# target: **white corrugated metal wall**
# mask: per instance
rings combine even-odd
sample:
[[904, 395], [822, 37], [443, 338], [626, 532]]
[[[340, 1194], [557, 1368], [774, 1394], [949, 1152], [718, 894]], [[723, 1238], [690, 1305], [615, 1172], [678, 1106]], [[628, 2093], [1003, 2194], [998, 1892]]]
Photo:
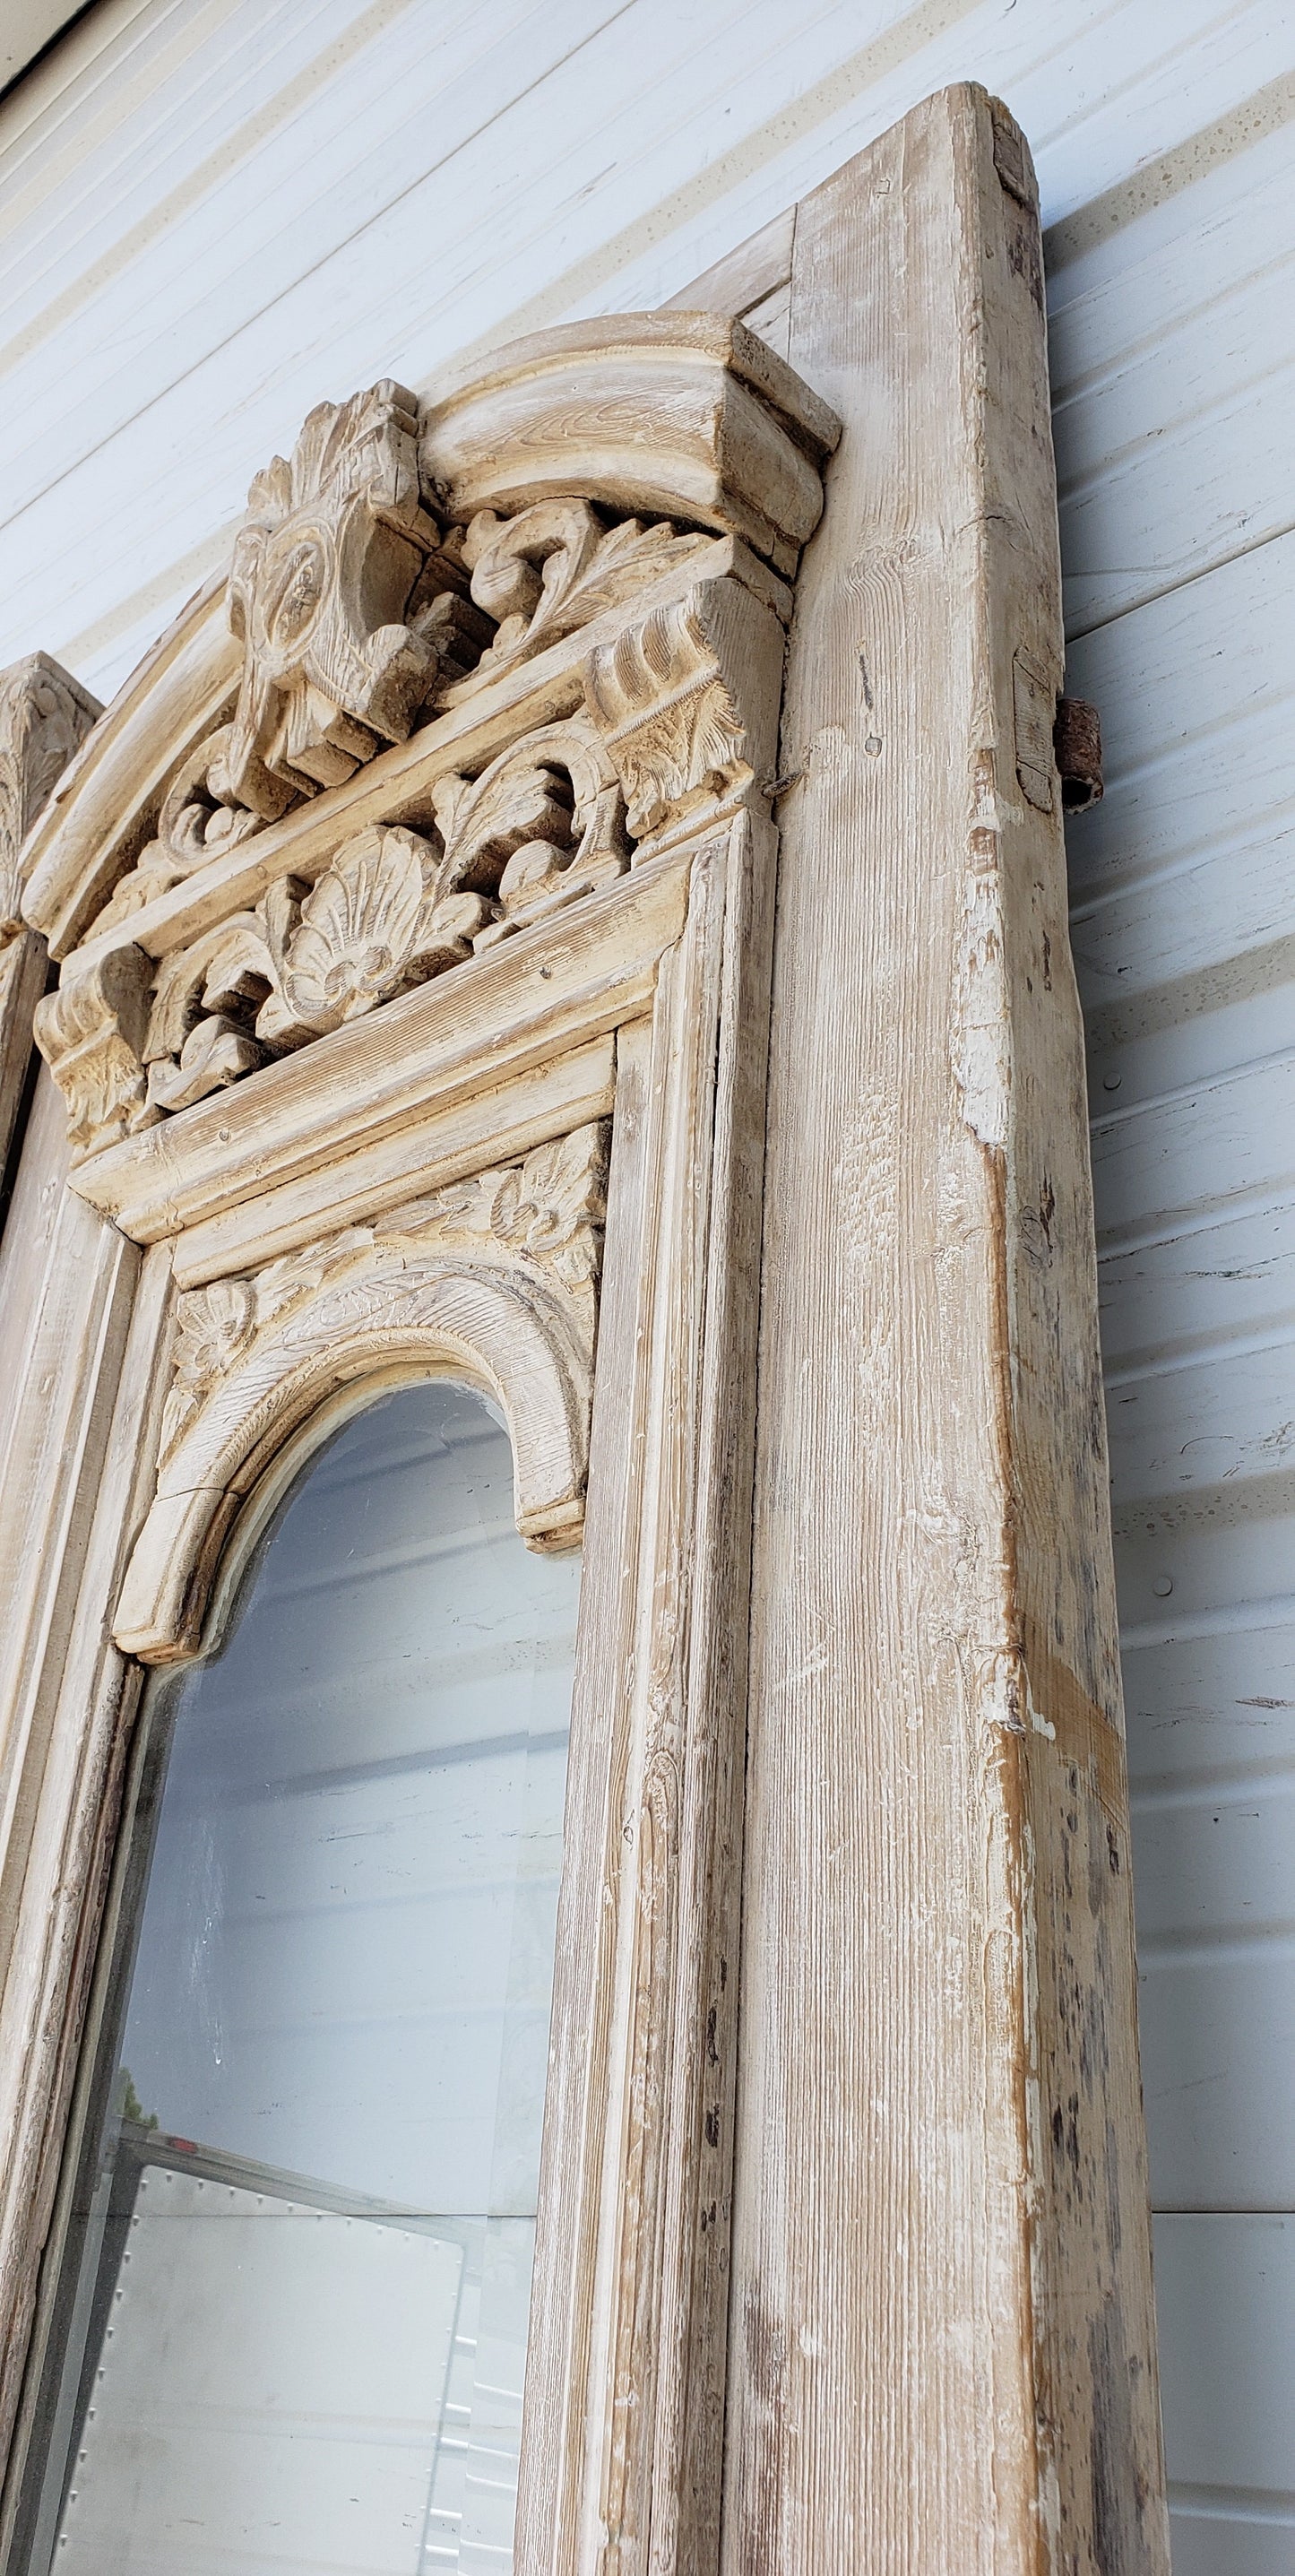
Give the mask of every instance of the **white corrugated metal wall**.
[[1003, 93], [1035, 143], [1047, 228], [1073, 686], [1103, 710], [1107, 801], [1072, 831], [1075, 939], [1091, 1028], [1095, 1159], [1137, 1840], [1143, 2013], [1176, 2576], [1291, 2576], [1295, 2568], [1295, 1708], [1295, 1185], [1290, 608], [1295, 537], [1287, 464], [1295, 324], [1295, 27], [1271, 0], [539, 0], [102, 0], [0, 106], [0, 663], [43, 645], [105, 695], [225, 548], [252, 470], [291, 441], [308, 406], [386, 373], [427, 384], [447, 355], [577, 313], [665, 301], [933, 88], [972, 75]]

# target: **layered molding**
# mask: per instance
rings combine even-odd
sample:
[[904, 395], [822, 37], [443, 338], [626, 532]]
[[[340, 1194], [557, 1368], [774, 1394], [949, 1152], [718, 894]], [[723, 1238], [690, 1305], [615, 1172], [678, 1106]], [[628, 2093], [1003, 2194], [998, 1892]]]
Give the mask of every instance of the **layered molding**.
[[79, 746], [102, 711], [98, 701], [56, 661], [39, 652], [0, 672], [0, 1177], [5, 1173], [30, 1066], [34, 1011], [45, 987], [47, 963], [44, 942], [22, 922], [22, 895], [29, 864], [28, 837]]
[[[791, 595], [760, 554], [787, 570], [822, 509], [821, 466], [836, 433], [826, 408], [736, 325], [694, 315], [547, 334], [427, 412], [393, 380], [310, 415], [289, 461], [277, 457], [253, 485], [226, 598], [241, 663], [233, 697], [203, 602], [173, 632], [142, 695], [133, 685], [106, 721], [103, 753], [34, 858], [26, 909], [61, 947], [61, 985], [36, 1014], [36, 1039], [68, 1101], [74, 1158], [83, 1160], [254, 1075], [273, 1060], [476, 958], [549, 913], [577, 905], [642, 860], [735, 811], [760, 780], [745, 755], [724, 636], [739, 636], [751, 605], [785, 616]], [[133, 734], [147, 773], [132, 795], [120, 772]], [[625, 515], [626, 500], [671, 508], [669, 519]], [[172, 729], [168, 762], [154, 720], [159, 699]], [[104, 846], [90, 858], [84, 826], [98, 818]], [[105, 782], [117, 793], [112, 820], [101, 809]]]
[[[255, 834], [303, 800], [327, 793], [454, 708], [465, 761], [475, 767], [474, 723], [504, 722], [519, 679], [534, 702], [557, 674], [533, 669], [572, 635], [603, 623], [666, 580], [677, 592], [708, 569], [738, 568], [767, 599], [790, 609], [781, 585], [822, 512], [822, 468], [840, 432], [832, 412], [739, 323], [699, 314], [643, 314], [536, 335], [426, 405], [392, 381], [311, 414], [290, 460], [278, 458], [254, 481], [230, 576], [216, 576], [183, 611], [109, 709], [66, 796], [33, 841], [25, 914], [61, 959], [85, 943], [124, 876], [135, 876], [130, 908], [147, 913], [180, 878], [200, 874], [209, 845]], [[197, 815], [179, 835], [160, 809], [187, 760]], [[150, 955], [174, 943], [163, 922], [141, 920], [133, 933]], [[546, 720], [573, 712], [582, 698], [560, 684]], [[716, 537], [732, 549], [725, 568], [706, 553]], [[546, 719], [532, 702], [513, 731]]]
[[544, 921], [482, 959], [469, 979], [434, 982], [282, 1060], [251, 1081], [140, 1133], [79, 1165], [75, 1188], [137, 1242], [174, 1238], [176, 1274], [185, 1285], [287, 1246], [276, 1231], [286, 1223], [304, 1241], [320, 1208], [362, 1190], [366, 1207], [381, 1205], [385, 1186], [399, 1196], [428, 1164], [487, 1142], [492, 1123], [507, 1125], [514, 1100], [537, 1118], [597, 1048], [596, 1083], [607, 1082], [611, 1033], [652, 1010], [659, 963], [683, 931], [689, 903], [690, 855], [682, 850], [652, 861], [572, 913]]
[[113, 1632], [121, 1648], [147, 1662], [167, 1662], [193, 1654], [200, 1641], [210, 1584], [235, 1520], [293, 1434], [346, 1384], [384, 1369], [447, 1370], [489, 1391], [503, 1408], [513, 1446], [517, 1527], [529, 1545], [577, 1544], [582, 1528], [608, 1130], [598, 1123], [539, 1149], [518, 1166], [492, 1170], [394, 1212], [373, 1227], [348, 1228], [245, 1277], [228, 1279], [180, 1298], [174, 1380], [162, 1422], [157, 1492], [127, 1569]]
[[[422, 441], [423, 474], [455, 516], [490, 507], [511, 511], [576, 490], [618, 508], [675, 515], [706, 528], [739, 534], [783, 573], [791, 573], [821, 514], [821, 466], [841, 434], [835, 413], [741, 323], [715, 314], [665, 311], [574, 323], [511, 344], [494, 363], [428, 405]], [[570, 473], [576, 455], [586, 463], [583, 474]]]
[[180, 763], [229, 710], [241, 667], [241, 652], [229, 625], [226, 575], [218, 574], [199, 590], [157, 641], [96, 723], [29, 838], [22, 909], [24, 919], [46, 935], [51, 956], [60, 959], [76, 946], [96, 913], [151, 838], [160, 806]]
[[98, 700], [51, 657], [38, 652], [0, 672], [0, 937], [7, 939], [23, 931], [23, 890], [32, 859], [24, 844], [83, 740], [103, 711]]
[[[229, 585], [199, 596], [89, 738], [68, 792], [34, 832], [26, 912], [46, 930], [62, 970], [40, 1013], [40, 1042], [67, 1103], [71, 1199], [96, 1238], [143, 1245], [156, 1369], [168, 1389], [142, 1439], [131, 1500], [106, 1531], [86, 1632], [128, 1659], [168, 1664], [211, 1645], [235, 1570], [319, 1429], [391, 1377], [445, 1370], [493, 1394], [512, 1433], [518, 1527], [532, 1546], [586, 1544], [544, 2221], [528, 2388], [521, 2557], [593, 2576], [582, 2496], [625, 2543], [638, 2531], [662, 2570], [712, 2563], [724, 2390], [738, 1931], [755, 1344], [779, 713], [793, 567], [819, 513], [832, 416], [738, 326], [688, 315], [621, 318], [530, 342], [424, 409], [392, 382], [318, 412], [254, 486]], [[79, 1972], [50, 1959], [33, 1895], [31, 1993], [73, 1992]], [[6, 2260], [28, 2295], [41, 2240], [15, 2200]], [[609, 1133], [608, 1285], [598, 1272]]]

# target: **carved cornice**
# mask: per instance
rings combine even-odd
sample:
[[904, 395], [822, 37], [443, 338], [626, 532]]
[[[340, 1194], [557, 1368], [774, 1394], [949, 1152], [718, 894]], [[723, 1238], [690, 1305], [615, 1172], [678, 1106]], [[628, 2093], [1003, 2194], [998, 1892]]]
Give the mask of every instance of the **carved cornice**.
[[212, 1572], [236, 1517], [296, 1428], [352, 1377], [371, 1376], [376, 1366], [453, 1367], [493, 1392], [505, 1411], [513, 1444], [517, 1527], [531, 1546], [574, 1545], [582, 1524], [609, 1129], [599, 1121], [538, 1149], [516, 1165], [493, 1169], [396, 1210], [373, 1225], [347, 1228], [246, 1276], [225, 1279], [179, 1299], [174, 1380], [163, 1417], [157, 1492], [128, 1569], [115, 1627], [118, 1644], [149, 1661], [165, 1661], [192, 1651], [200, 1634]]
[[[705, 316], [623, 317], [530, 342], [426, 410], [394, 382], [312, 412], [293, 453], [255, 479], [230, 578], [227, 608], [241, 660], [232, 710], [187, 682], [206, 725], [174, 745], [166, 775], [132, 825], [133, 858], [64, 965], [64, 991], [43, 1008], [39, 1042], [69, 1098], [75, 1151], [83, 1157], [240, 1081], [270, 1061], [455, 969], [554, 908], [570, 906], [646, 855], [714, 824], [753, 794], [763, 770], [742, 675], [742, 623], [788, 601], [746, 542], [786, 567], [821, 508], [820, 467], [835, 430], [824, 406], [740, 327]], [[61, 921], [56, 843], [44, 846], [28, 900], [41, 919]], [[87, 866], [70, 811], [61, 830], [85, 888], [104, 888], [102, 867]], [[177, 641], [157, 684], [169, 691], [192, 646]], [[391, 761], [410, 735], [417, 760], [398, 780]], [[319, 830], [294, 831], [323, 791]], [[644, 496], [673, 515], [641, 517]], [[352, 790], [372, 773], [360, 811]], [[139, 1027], [143, 977], [153, 986]]]
[[715, 314], [669, 311], [612, 316], [558, 327], [513, 344], [458, 383], [440, 386], [426, 407], [420, 446], [424, 478], [451, 517], [466, 520], [483, 507], [512, 513], [575, 492], [613, 508], [738, 535], [781, 572], [790, 574], [822, 511], [821, 470], [839, 438], [839, 423], [829, 407], [741, 323]]

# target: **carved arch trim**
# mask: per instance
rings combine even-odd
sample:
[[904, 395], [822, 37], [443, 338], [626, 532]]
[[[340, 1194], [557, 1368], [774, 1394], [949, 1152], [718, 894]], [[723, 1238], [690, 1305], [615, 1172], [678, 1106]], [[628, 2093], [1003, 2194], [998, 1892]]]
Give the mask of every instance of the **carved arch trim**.
[[522, 1167], [490, 1174], [283, 1259], [251, 1277], [222, 1280], [179, 1300], [177, 1373], [162, 1422], [158, 1489], [128, 1564], [114, 1623], [115, 1643], [147, 1664], [182, 1661], [199, 1651], [212, 1586], [235, 1525], [284, 1450], [315, 1413], [354, 1381], [392, 1373], [453, 1375], [495, 1397], [512, 1439], [516, 1526], [529, 1545], [545, 1549], [575, 1546], [582, 1532], [592, 1386], [596, 1275], [606, 1133], [593, 1127], [529, 1157]]

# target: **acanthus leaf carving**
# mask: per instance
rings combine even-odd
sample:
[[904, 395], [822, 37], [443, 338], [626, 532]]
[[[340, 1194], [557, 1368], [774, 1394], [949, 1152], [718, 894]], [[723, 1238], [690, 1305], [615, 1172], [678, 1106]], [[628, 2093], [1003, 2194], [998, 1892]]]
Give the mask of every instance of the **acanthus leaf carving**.
[[290, 878], [276, 880], [254, 911], [235, 915], [163, 961], [144, 1044], [149, 1100], [160, 1111], [186, 1107], [278, 1053], [333, 1029], [468, 959], [475, 952], [623, 871], [629, 863], [617, 775], [587, 717], [579, 716], [540, 729], [501, 755], [474, 781], [455, 775], [440, 781], [433, 798], [444, 845], [404, 827], [374, 825], [343, 846], [312, 887]]
[[708, 538], [691, 532], [680, 534], [670, 521], [646, 522], [633, 517], [607, 526], [587, 500], [575, 496], [545, 501], [506, 519], [487, 509], [473, 515], [463, 541], [463, 559], [471, 570], [471, 598], [499, 624], [471, 675], [442, 691], [443, 703], [454, 703], [498, 673], [531, 656], [610, 609], [626, 603], [669, 568], [706, 548]]
[[440, 604], [467, 591], [467, 573], [423, 502], [419, 484], [417, 398], [390, 378], [340, 404], [322, 403], [308, 415], [290, 461], [277, 456], [254, 480], [230, 570], [230, 621], [244, 648], [243, 672], [227, 753], [212, 785], [266, 819], [275, 819], [300, 795], [342, 782], [385, 742], [403, 741], [442, 668], [461, 671], [474, 643], [490, 631], [469, 601], [451, 611]]
[[153, 963], [138, 947], [127, 946], [106, 953], [60, 985], [38, 1005], [34, 1020], [35, 1041], [68, 1102], [70, 1140], [75, 1160], [153, 1124], [160, 1112], [149, 1099], [142, 1055]]
[[51, 657], [36, 652], [0, 673], [0, 936], [16, 933], [22, 928], [22, 847], [61, 775], [103, 709], [97, 700]]
[[575, 1294], [592, 1294], [596, 1285], [606, 1204], [607, 1127], [599, 1121], [533, 1150], [522, 1163], [484, 1171], [401, 1208], [400, 1228], [412, 1236], [473, 1244], [493, 1242], [533, 1258]]
[[616, 772], [587, 717], [577, 716], [540, 728], [496, 757], [475, 781], [455, 775], [439, 782], [432, 797], [445, 845], [444, 878], [448, 890], [470, 889], [495, 898], [498, 919], [474, 943], [479, 948], [623, 872], [630, 862], [623, 826], [623, 801]]
[[218, 795], [211, 780], [224, 772], [231, 739], [231, 728], [224, 724], [205, 737], [177, 766], [161, 804], [155, 832], [128, 873], [120, 878], [109, 901], [93, 923], [90, 935], [96, 937], [129, 919], [134, 912], [242, 842], [261, 826], [262, 817], [233, 799], [232, 794]]
[[353, 1275], [357, 1281], [393, 1251], [408, 1257], [513, 1266], [560, 1293], [592, 1358], [609, 1151], [609, 1123], [598, 1120], [533, 1150], [520, 1163], [490, 1169], [280, 1257], [252, 1275], [221, 1279], [178, 1298], [173, 1382], [163, 1414], [159, 1463], [164, 1467], [222, 1381], [272, 1326], [276, 1331], [317, 1300], [322, 1289]]
[[734, 585], [719, 582], [696, 589], [681, 600], [657, 609], [590, 656], [586, 669], [586, 697], [590, 712], [625, 788], [628, 826], [642, 856], [705, 821], [718, 820], [748, 798], [756, 782], [747, 752], [746, 728], [728, 663], [722, 594]]

